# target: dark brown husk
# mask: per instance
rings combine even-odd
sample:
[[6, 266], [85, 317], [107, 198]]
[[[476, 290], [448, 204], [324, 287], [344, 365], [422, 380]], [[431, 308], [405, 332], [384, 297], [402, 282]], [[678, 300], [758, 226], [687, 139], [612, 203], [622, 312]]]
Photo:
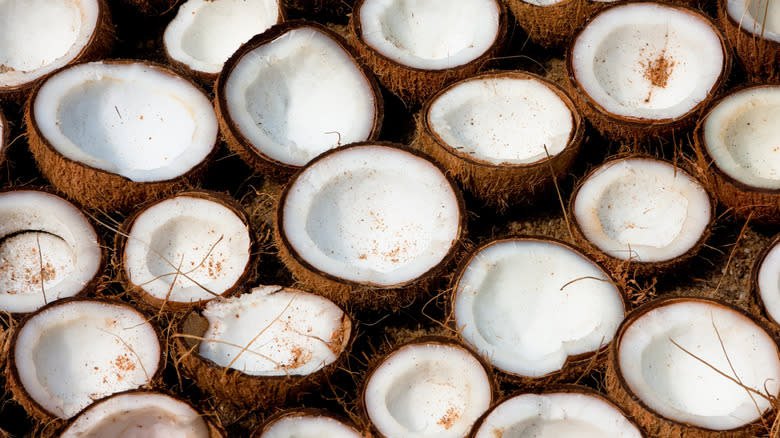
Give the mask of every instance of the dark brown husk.
[[550, 6], [538, 6], [522, 0], [503, 0], [512, 13], [518, 23], [532, 41], [545, 47], [552, 47], [561, 48], [567, 46], [572, 40], [575, 34], [590, 16], [608, 4], [590, 0], [564, 0]]
[[727, 40], [734, 50], [740, 63], [746, 71], [748, 80], [757, 83], [780, 80], [780, 42], [773, 41], [743, 29], [737, 21], [730, 17], [726, 9], [726, 0], [718, 0], [718, 23], [723, 30]]
[[9, 135], [10, 127], [7, 120], [4, 115], [2, 110], [0, 107], [0, 166], [4, 165], [7, 153]]
[[262, 438], [263, 434], [268, 430], [276, 423], [281, 420], [291, 418], [316, 417], [325, 417], [339, 422], [348, 427], [352, 428], [355, 432], [361, 436], [368, 438], [370, 437], [369, 432], [361, 427], [359, 427], [349, 420], [338, 416], [322, 409], [310, 408], [294, 408], [279, 412], [266, 419], [263, 424], [254, 431], [249, 438]]
[[134, 8], [139, 12], [146, 15], [162, 15], [172, 10], [180, 0], [122, 0], [126, 3]]
[[328, 20], [346, 16], [351, 13], [355, 0], [282, 0], [283, 6], [290, 10], [293, 10], [304, 15], [309, 19], [317, 19]]

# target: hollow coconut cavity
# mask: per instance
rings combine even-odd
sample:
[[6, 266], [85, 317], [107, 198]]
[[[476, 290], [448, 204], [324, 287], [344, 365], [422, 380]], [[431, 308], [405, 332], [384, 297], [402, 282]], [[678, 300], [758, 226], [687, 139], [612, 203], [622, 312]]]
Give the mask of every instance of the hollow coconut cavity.
[[16, 189], [0, 193], [0, 309], [12, 313], [32, 312], [50, 302], [84, 292], [96, 279], [103, 265], [103, 255], [96, 232], [82, 212], [64, 199], [49, 193], [32, 190]]
[[190, 192], [168, 198], [140, 211], [131, 221], [123, 250], [124, 274], [132, 292], [140, 296], [142, 300], [157, 307], [184, 308], [207, 301], [234, 291], [249, 273], [252, 245], [252, 240], [245, 215], [239, 208], [236, 203], [207, 192]]
[[362, 434], [353, 427], [321, 411], [304, 409], [285, 412], [268, 420], [264, 426], [253, 433], [252, 438], [363, 438]]
[[98, 399], [119, 392], [149, 385], [156, 376], [162, 359], [162, 351], [157, 331], [147, 320], [146, 316], [129, 306], [115, 301], [85, 300], [61, 300], [39, 310], [17, 328], [11, 341], [11, 355], [9, 363], [8, 383], [16, 398], [30, 414], [42, 419], [69, 418]]
[[368, 377], [363, 392], [364, 409], [371, 422], [381, 436], [390, 437], [402, 436], [410, 438], [435, 437], [440, 438], [458, 438], [466, 436], [474, 423], [489, 407], [493, 398], [491, 381], [482, 364], [471, 352], [454, 342], [433, 339], [416, 341], [398, 348], [383, 359]]
[[493, 241], [483, 246], [474, 253], [459, 275], [453, 299], [454, 318], [460, 335], [495, 367], [513, 376], [537, 378], [561, 371], [573, 359], [583, 359], [610, 343], [625, 314], [622, 295], [608, 275], [596, 264], [569, 246], [553, 240], [528, 238]]

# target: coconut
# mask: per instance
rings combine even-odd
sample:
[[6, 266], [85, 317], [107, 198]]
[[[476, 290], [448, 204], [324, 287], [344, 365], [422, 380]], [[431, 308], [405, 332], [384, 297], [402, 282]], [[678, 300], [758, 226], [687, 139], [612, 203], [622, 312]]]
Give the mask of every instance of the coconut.
[[73, 63], [98, 59], [107, 55], [113, 46], [114, 34], [109, 8], [104, 0], [7, 0], [0, 3], [0, 16], [2, 20], [0, 27], [0, 38], [3, 42], [0, 58], [0, 101], [6, 100], [23, 101], [31, 88], [42, 79], [58, 69]]
[[251, 436], [251, 438], [360, 438], [365, 437], [354, 426], [340, 419], [325, 411], [313, 409], [293, 409], [278, 413], [267, 420], [262, 427], [258, 428]]
[[761, 0], [718, 0], [718, 14], [719, 22], [731, 46], [735, 48], [738, 59], [745, 69], [750, 80], [760, 83], [766, 80], [776, 80], [780, 79], [780, 19], [780, 5], [777, 1]]
[[631, 312], [623, 322], [611, 347], [606, 380], [608, 393], [652, 436], [709, 437], [735, 437], [754, 436], [762, 426], [758, 421], [771, 407], [768, 397], [776, 397], [780, 391], [780, 354], [777, 343], [760, 323], [739, 309], [715, 300], [699, 298], [667, 298], [654, 301]]
[[170, 61], [176, 66], [207, 84], [212, 84], [221, 70], [225, 61], [244, 43], [253, 36], [262, 32], [283, 20], [283, 13], [278, 0], [188, 0], [179, 7], [177, 14], [167, 26], [163, 35], [163, 46]]
[[382, 84], [406, 103], [420, 103], [449, 83], [472, 75], [484, 67], [500, 50], [506, 39], [507, 17], [502, 3], [496, 0], [460, 0], [456, 2], [449, 0], [359, 0], [355, 4], [350, 21], [350, 36], [364, 63], [373, 70]]
[[411, 151], [389, 143], [367, 143], [344, 147], [319, 156], [292, 179], [282, 194], [277, 212], [276, 241], [281, 259], [299, 281], [308, 288], [342, 305], [378, 309], [395, 309], [433, 291], [440, 275], [446, 273], [457, 252], [465, 227], [463, 201], [459, 191], [435, 164]]
[[215, 150], [218, 129], [215, 113], [206, 95], [186, 80], [167, 69], [144, 62], [122, 61], [105, 61], [77, 65], [61, 70], [41, 84], [32, 94], [25, 115], [30, 148], [44, 176], [60, 191], [89, 208], [106, 211], [124, 211], [145, 201], [163, 196], [198, 180], [208, 159]]
[[551, 187], [554, 179], [564, 177], [577, 155], [583, 138], [584, 124], [572, 101], [561, 88], [538, 76], [523, 72], [490, 72], [462, 80], [443, 89], [426, 102], [417, 119], [417, 136], [415, 145], [438, 162], [469, 191], [485, 203], [501, 207], [539, 197], [540, 193]]
[[317, 23], [302, 21], [290, 21], [272, 28], [243, 45], [226, 63], [217, 83], [215, 101], [222, 131], [229, 147], [253, 168], [280, 177], [287, 177], [321, 153], [341, 145], [377, 138], [381, 125], [382, 101], [380, 92], [370, 73], [360, 66], [345, 41], [334, 32]]
[[523, 29], [531, 40], [545, 47], [564, 47], [570, 43], [578, 29], [584, 24], [587, 18], [605, 6], [610, 0], [603, 1], [593, 0], [504, 0], [517, 22]]
[[767, 317], [777, 324], [780, 319], [780, 285], [778, 281], [780, 274], [780, 235], [778, 235], [762, 249], [755, 261], [750, 272], [749, 283], [750, 290], [757, 303]]
[[695, 123], [697, 114], [709, 103], [727, 77], [730, 65], [724, 40], [720, 32], [708, 18], [697, 11], [683, 7], [650, 2], [631, 2], [610, 7], [598, 13], [577, 35], [567, 54], [568, 77], [572, 96], [579, 109], [602, 134], [611, 139], [638, 143], [653, 137], [670, 135]]
[[52, 301], [85, 293], [93, 288], [104, 265], [104, 256], [99, 238], [91, 223], [78, 208], [58, 196], [38, 190], [13, 188], [0, 192], [0, 310], [11, 313], [21, 313], [32, 312]]
[[157, 308], [173, 310], [184, 310], [196, 305], [200, 305], [216, 297], [232, 294], [240, 290], [254, 272], [253, 241], [245, 212], [232, 198], [212, 192], [194, 191], [180, 193], [142, 208], [126, 221], [115, 252], [122, 261], [122, 272], [127, 289], [142, 302]]
[[32, 314], [15, 328], [11, 339], [9, 357], [6, 372], [7, 385], [16, 401], [22, 405], [29, 414], [40, 420], [69, 419], [96, 400], [114, 393], [149, 385], [157, 381], [163, 364], [163, 352], [158, 331], [145, 316], [127, 304], [112, 300], [63, 299], [49, 304]]

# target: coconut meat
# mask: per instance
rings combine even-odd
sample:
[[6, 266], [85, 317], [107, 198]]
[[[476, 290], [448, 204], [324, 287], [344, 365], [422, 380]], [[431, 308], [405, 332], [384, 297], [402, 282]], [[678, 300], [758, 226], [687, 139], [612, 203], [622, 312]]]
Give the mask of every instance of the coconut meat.
[[127, 238], [124, 256], [124, 269], [129, 282], [142, 288], [144, 292], [161, 301], [188, 303], [211, 299], [233, 288], [246, 270], [250, 259], [251, 241], [248, 225], [231, 209], [215, 201], [185, 195], [181, 195], [157, 203], [142, 212], [135, 220]]
[[446, 144], [461, 154], [493, 164], [527, 164], [537, 162], [560, 153], [568, 145], [574, 126], [572, 112], [560, 96], [542, 81], [531, 78], [501, 77], [489, 77], [461, 82], [437, 97], [430, 107], [428, 116], [430, 127]]
[[98, 27], [99, 5], [98, 0], [5, 0], [0, 3], [0, 78], [0, 87], [13, 87], [31, 82], [65, 65], [77, 57], [82, 50], [90, 43]]
[[239, 47], [253, 36], [261, 33], [279, 21], [279, 5], [277, 0], [188, 0], [179, 7], [176, 17], [170, 22], [164, 33], [163, 42], [168, 53], [174, 59], [183, 63], [194, 70], [212, 74], [216, 74], [220, 72], [224, 63]]
[[492, 438], [501, 437], [524, 438], [551, 438], [568, 437], [591, 438], [613, 437], [618, 438], [643, 438], [642, 433], [625, 416], [621, 411], [601, 398], [584, 393], [564, 392], [563, 393], [523, 394], [513, 397], [496, 406], [487, 416], [474, 434], [474, 438]]
[[33, 103], [35, 125], [51, 147], [67, 158], [95, 168], [120, 175], [138, 183], [173, 179], [185, 173], [203, 161], [216, 145], [217, 121], [212, 105], [204, 93], [186, 80], [160, 68], [141, 63], [106, 63], [96, 62], [70, 67], [49, 78], [39, 90]]
[[101, 438], [105, 437], [122, 438], [210, 438], [209, 428], [199, 413], [186, 403], [164, 394], [151, 392], [130, 392], [115, 395], [93, 405], [78, 416], [62, 434], [60, 438]]
[[333, 38], [313, 27], [303, 26], [288, 31], [274, 39], [245, 53], [230, 71], [224, 88], [229, 116], [240, 132], [261, 154], [284, 164], [302, 166], [324, 151], [346, 144], [365, 140], [371, 135], [377, 115], [374, 91], [355, 59]]
[[500, 25], [500, 17], [498, 3], [494, 0], [462, 0], [455, 2], [451, 0], [365, 0], [359, 11], [359, 17], [362, 39], [382, 55], [405, 66], [429, 70], [441, 70], [466, 64], [480, 57], [497, 41]]
[[736, 180], [750, 186], [766, 189], [780, 189], [780, 104], [780, 86], [766, 86], [746, 89], [730, 95], [718, 103], [704, 120], [704, 145], [717, 167]]
[[575, 40], [572, 50], [571, 63], [574, 78], [582, 89], [600, 108], [613, 115], [639, 119], [656, 120], [673, 119], [684, 115], [693, 109], [708, 96], [723, 72], [724, 50], [718, 34], [707, 20], [692, 11], [651, 3], [632, 3], [611, 8], [598, 15], [586, 26]]
[[295, 253], [316, 269], [345, 280], [387, 286], [406, 283], [420, 277], [441, 262], [459, 237], [461, 213], [457, 196], [451, 184], [436, 166], [424, 159], [405, 151], [386, 146], [368, 145], [350, 148], [328, 155], [305, 169], [292, 184], [282, 206], [281, 230]]
[[757, 278], [757, 291], [768, 315], [773, 321], [780, 321], [780, 245], [775, 244], [767, 253], [760, 265]]
[[233, 368], [249, 375], [267, 376], [309, 375], [334, 362], [341, 354], [349, 341], [351, 330], [351, 321], [340, 308], [325, 298], [305, 292], [285, 289], [277, 286], [261, 286], [253, 289], [251, 293], [228, 299], [209, 302], [203, 312], [209, 326], [199, 347], [199, 354], [220, 366]]
[[490, 380], [480, 362], [468, 351], [458, 346], [435, 343], [407, 344], [388, 356], [371, 374], [364, 390], [365, 407], [371, 421], [382, 436], [403, 436], [409, 438], [435, 437], [440, 438], [460, 438], [466, 435], [475, 421], [489, 408], [492, 397]]
[[460, 334], [496, 367], [506, 372], [522, 376], [539, 377], [561, 369], [568, 357], [595, 351], [610, 343], [625, 313], [621, 294], [613, 283], [597, 265], [567, 247], [552, 241], [526, 240], [506, 240], [492, 244], [476, 253], [465, 269], [459, 280], [454, 301], [455, 320]]
[[587, 240], [613, 258], [649, 263], [667, 261], [682, 255], [695, 246], [702, 236], [711, 219], [711, 207], [709, 197], [700, 184], [680, 169], [660, 161], [649, 159], [623, 159], [605, 164], [590, 175], [581, 186], [574, 202], [573, 214]]
[[726, 11], [733, 21], [737, 23], [746, 31], [760, 37], [780, 43], [780, 3], [773, 0], [727, 0]]
[[631, 391], [650, 409], [669, 419], [713, 430], [727, 430], [743, 426], [756, 420], [771, 406], [765, 398], [750, 394], [742, 387], [717, 372], [713, 368], [739, 380], [747, 387], [774, 397], [780, 392], [780, 358], [777, 346], [768, 334], [747, 317], [726, 307], [706, 302], [689, 301], [664, 305], [648, 312], [632, 322], [625, 330], [618, 346], [618, 361], [621, 373]]
[[305, 415], [292, 415], [286, 416], [276, 421], [263, 432], [258, 438], [363, 438], [356, 430], [333, 418], [325, 416]]

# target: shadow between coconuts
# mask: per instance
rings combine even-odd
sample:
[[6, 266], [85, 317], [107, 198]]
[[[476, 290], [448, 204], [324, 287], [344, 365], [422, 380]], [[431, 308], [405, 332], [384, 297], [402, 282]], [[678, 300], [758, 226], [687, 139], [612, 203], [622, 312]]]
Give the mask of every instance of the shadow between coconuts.
[[734, 20], [726, 10], [727, 0], [717, 0], [717, 17], [718, 23], [723, 31], [727, 40], [735, 52], [740, 64], [745, 70], [750, 81], [758, 84], [767, 80], [772, 81], [780, 80], [780, 43], [753, 33], [743, 28], [740, 23]]
[[250, 438], [261, 438], [263, 434], [269, 430], [277, 421], [290, 418], [313, 417], [322, 417], [337, 421], [348, 427], [352, 428], [359, 435], [366, 438], [370, 437], [369, 432], [369, 428], [366, 424], [359, 425], [349, 419], [321, 408], [291, 408], [275, 413], [264, 420], [262, 425], [256, 429], [251, 433]]

